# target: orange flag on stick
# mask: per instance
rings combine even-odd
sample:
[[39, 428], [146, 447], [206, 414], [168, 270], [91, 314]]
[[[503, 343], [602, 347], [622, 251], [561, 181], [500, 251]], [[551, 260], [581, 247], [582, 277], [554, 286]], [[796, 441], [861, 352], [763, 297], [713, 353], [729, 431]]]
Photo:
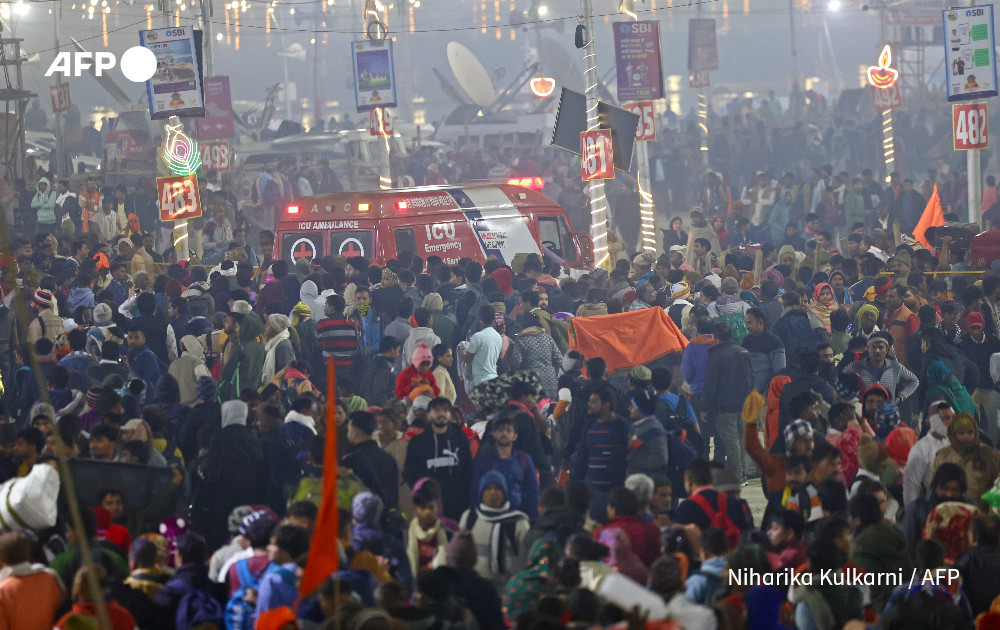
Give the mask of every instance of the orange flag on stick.
[[933, 192], [917, 225], [913, 232], [913, 237], [925, 247], [930, 248], [931, 246], [925, 236], [926, 232], [928, 228], [942, 225], [945, 223], [943, 210], [938, 193], [937, 185], [935, 183]]
[[334, 361], [333, 357], [327, 357], [327, 386], [326, 431], [322, 491], [322, 500], [318, 513], [310, 548], [308, 559], [300, 585], [299, 591], [302, 598], [307, 597], [333, 573], [339, 569], [339, 514], [337, 494], [337, 430], [335, 417], [336, 403], [335, 399], [336, 381]]

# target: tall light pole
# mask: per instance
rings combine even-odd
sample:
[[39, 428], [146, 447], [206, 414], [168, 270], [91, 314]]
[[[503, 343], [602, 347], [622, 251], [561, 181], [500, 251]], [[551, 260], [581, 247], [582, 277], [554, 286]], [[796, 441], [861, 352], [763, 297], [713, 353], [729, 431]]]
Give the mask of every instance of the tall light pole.
[[[585, 93], [586, 99], [587, 131], [599, 129], [598, 94], [599, 80], [597, 66], [596, 43], [595, 39], [592, 0], [583, 0], [584, 13], [583, 24], [585, 32], [584, 37], [588, 40], [583, 47], [586, 70], [585, 77], [587, 85]], [[589, 183], [588, 189], [591, 217], [591, 235], [596, 266], [602, 265], [609, 258], [608, 237], [608, 222], [607, 201], [604, 182], [600, 179]]]

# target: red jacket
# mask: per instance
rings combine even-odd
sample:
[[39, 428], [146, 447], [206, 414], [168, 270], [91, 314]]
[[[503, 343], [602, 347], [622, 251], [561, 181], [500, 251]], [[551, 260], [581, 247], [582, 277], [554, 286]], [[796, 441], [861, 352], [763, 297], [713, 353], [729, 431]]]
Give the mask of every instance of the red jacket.
[[606, 529], [617, 528], [621, 529], [629, 538], [632, 550], [648, 568], [661, 554], [661, 536], [659, 528], [636, 516], [617, 516], [607, 524], [593, 531], [594, 540], [599, 540], [601, 532]]
[[441, 393], [430, 369], [422, 375], [418, 374], [416, 368], [411, 365], [405, 370], [401, 372], [397, 378], [395, 393], [396, 397], [400, 399], [406, 398], [414, 388], [414, 381], [421, 379], [426, 380], [431, 386], [436, 397]]
[[[131, 614], [123, 607], [114, 601], [108, 601], [106, 606], [112, 630], [135, 630], [138, 626]], [[65, 629], [71, 617], [78, 616], [96, 618], [97, 616], [96, 609], [92, 603], [74, 603], [70, 611], [65, 615], [56, 623], [55, 628], [59, 630]]]

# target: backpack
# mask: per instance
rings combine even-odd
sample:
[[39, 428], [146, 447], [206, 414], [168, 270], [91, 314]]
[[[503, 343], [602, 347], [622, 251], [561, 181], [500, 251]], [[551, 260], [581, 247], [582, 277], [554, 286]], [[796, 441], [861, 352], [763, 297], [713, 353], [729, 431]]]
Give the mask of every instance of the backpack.
[[182, 594], [180, 598], [175, 616], [175, 624], [176, 630], [188, 630], [212, 628], [219, 630], [223, 630], [225, 613], [221, 604], [207, 592], [193, 587], [185, 582], [178, 580], [177, 583], [181, 584]]
[[729, 517], [727, 509], [728, 499], [727, 495], [723, 492], [716, 492], [718, 509], [714, 509], [709, 502], [700, 492], [688, 498], [695, 502], [709, 518], [710, 522], [709, 527], [721, 529], [725, 534], [730, 549], [737, 547], [740, 541], [741, 535], [740, 531]]
[[701, 435], [696, 425], [687, 414], [687, 404], [679, 396], [675, 407], [666, 400], [665, 395], [659, 395], [657, 399], [654, 415], [661, 423], [668, 434], [677, 438], [682, 442], [688, 442], [696, 454], [701, 452], [703, 443]]
[[240, 589], [236, 590], [226, 603], [224, 620], [226, 630], [253, 630], [256, 619], [256, 607], [245, 599], [248, 589], [259, 589], [259, 581], [265, 570], [257, 574], [253, 573], [249, 567], [248, 559], [242, 559], [235, 564], [240, 585]]
[[701, 570], [697, 570], [694, 574], [703, 576], [706, 581], [706, 588], [704, 600], [696, 603], [708, 606], [713, 606], [721, 601], [727, 595], [728, 589], [727, 585], [722, 581], [721, 576]]
[[719, 313], [719, 321], [727, 323], [730, 326], [732, 334], [732, 339], [736, 344], [741, 344], [743, 340], [748, 334], [748, 330], [746, 326], [745, 315], [743, 311], [725, 314]]

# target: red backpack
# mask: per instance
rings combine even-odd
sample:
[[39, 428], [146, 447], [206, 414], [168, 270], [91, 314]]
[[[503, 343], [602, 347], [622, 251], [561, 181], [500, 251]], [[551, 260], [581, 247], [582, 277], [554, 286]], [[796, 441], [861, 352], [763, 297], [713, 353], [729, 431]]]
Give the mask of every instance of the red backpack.
[[717, 497], [718, 509], [713, 509], [709, 501], [700, 493], [695, 494], [689, 498], [697, 504], [709, 518], [710, 522], [709, 527], [721, 529], [725, 535], [730, 549], [734, 549], [739, 545], [741, 537], [741, 532], [729, 517], [727, 509], [728, 498], [725, 492], [717, 492]]

